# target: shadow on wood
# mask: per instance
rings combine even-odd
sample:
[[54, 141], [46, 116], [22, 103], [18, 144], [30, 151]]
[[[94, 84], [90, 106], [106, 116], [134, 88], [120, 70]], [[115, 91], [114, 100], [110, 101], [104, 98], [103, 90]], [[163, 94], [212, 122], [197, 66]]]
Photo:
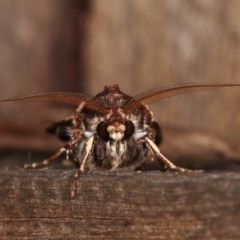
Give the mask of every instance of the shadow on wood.
[[240, 191], [240, 177], [238, 173], [223, 172], [195, 174], [180, 174], [154, 171], [148, 172], [103, 172], [82, 174], [78, 182], [78, 195], [76, 199], [70, 199], [70, 187], [74, 171], [57, 169], [37, 170], [13, 169], [9, 170], [1, 170], [0, 187], [0, 227], [1, 239], [124, 239], [234, 239], [240, 239], [239, 229], [240, 213], [239, 195]]

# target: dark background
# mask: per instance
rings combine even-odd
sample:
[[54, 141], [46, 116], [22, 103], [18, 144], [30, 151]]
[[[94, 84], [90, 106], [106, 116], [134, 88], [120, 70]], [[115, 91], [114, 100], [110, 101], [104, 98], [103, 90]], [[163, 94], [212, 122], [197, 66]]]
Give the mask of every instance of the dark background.
[[[124, 92], [133, 95], [145, 90], [174, 83], [194, 82], [239, 83], [240, 48], [240, 2], [236, 0], [130, 0], [51, 0], [34, 1], [30, 0], [1, 0], [0, 8], [0, 98], [4, 98], [46, 91], [74, 91], [95, 94], [103, 89], [104, 85], [118, 83]], [[177, 133], [171, 132], [171, 142], [195, 131], [224, 140], [224, 144], [237, 147], [240, 137], [240, 114], [239, 110], [240, 88], [213, 91], [206, 93], [181, 96], [169, 100], [165, 100], [152, 106], [156, 117], [163, 127], [163, 131], [168, 139], [168, 129], [176, 128]], [[70, 115], [72, 109], [57, 106], [52, 104], [14, 103], [5, 103], [0, 105], [0, 150], [4, 153], [18, 150], [27, 152], [36, 151], [52, 151], [62, 145], [53, 137], [45, 134], [44, 129], [51, 121], [60, 120]], [[197, 133], [195, 140], [187, 140], [181, 144], [187, 150], [190, 141], [204, 144], [210, 148], [214, 144], [210, 138], [204, 139]]]

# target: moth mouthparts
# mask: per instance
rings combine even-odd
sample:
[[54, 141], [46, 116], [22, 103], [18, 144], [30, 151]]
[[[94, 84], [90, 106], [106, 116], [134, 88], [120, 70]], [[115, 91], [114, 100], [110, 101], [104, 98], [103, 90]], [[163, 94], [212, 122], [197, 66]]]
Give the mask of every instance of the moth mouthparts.
[[119, 132], [123, 133], [126, 129], [126, 126], [124, 124], [117, 122], [113, 123], [115, 124], [110, 124], [107, 128], [107, 130], [109, 133], [114, 132]]
[[109, 125], [107, 128], [107, 132], [109, 133], [109, 137], [113, 140], [115, 141], [119, 141], [123, 139], [124, 138], [124, 134], [126, 129], [126, 126], [124, 124], [120, 124], [116, 125], [116, 124], [114, 125]]

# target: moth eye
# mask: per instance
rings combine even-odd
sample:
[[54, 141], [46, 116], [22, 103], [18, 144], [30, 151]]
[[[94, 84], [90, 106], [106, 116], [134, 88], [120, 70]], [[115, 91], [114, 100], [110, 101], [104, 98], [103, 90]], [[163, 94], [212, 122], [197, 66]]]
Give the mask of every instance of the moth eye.
[[105, 141], [109, 140], [109, 134], [107, 130], [108, 125], [104, 122], [100, 122], [97, 127], [97, 132], [100, 137]]
[[128, 138], [132, 136], [134, 132], [135, 128], [133, 123], [130, 121], [126, 121], [125, 125], [126, 127], [124, 136], [126, 137], [124, 138]]
[[150, 126], [152, 127], [155, 132], [154, 142], [155, 142], [157, 146], [162, 142], [162, 132], [160, 127], [158, 123], [154, 121], [155, 122], [152, 122]]

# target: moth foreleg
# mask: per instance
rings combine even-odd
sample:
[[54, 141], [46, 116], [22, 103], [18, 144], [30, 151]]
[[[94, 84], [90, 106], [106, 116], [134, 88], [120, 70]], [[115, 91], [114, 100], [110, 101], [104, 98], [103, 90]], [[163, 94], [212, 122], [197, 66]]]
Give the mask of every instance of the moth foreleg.
[[150, 138], [147, 138], [145, 139], [147, 143], [149, 148], [153, 151], [158, 158], [159, 162], [160, 160], [161, 165], [163, 165], [165, 169], [169, 170], [183, 173], [186, 172], [196, 173], [203, 172], [203, 170], [192, 170], [180, 167], [177, 166], [168, 159], [161, 153], [159, 149], [156, 145]]
[[72, 151], [72, 146], [80, 139], [76, 139], [74, 140], [70, 140], [67, 145], [61, 148], [53, 155], [50, 158], [46, 159], [39, 163], [25, 164], [24, 163], [24, 168], [28, 169], [32, 169], [43, 168], [49, 165], [64, 153], [66, 153], [66, 158], [68, 161], [69, 157], [69, 153], [73, 152]]
[[28, 169], [32, 169], [43, 168], [49, 165], [54, 161], [61, 155], [66, 152], [67, 154], [69, 150], [64, 147], [62, 147], [62, 148], [58, 150], [55, 154], [50, 157], [51, 158], [46, 159], [39, 163], [25, 164], [24, 163], [24, 168]]
[[81, 173], [84, 172], [85, 168], [85, 165], [88, 157], [92, 149], [94, 138], [94, 136], [93, 136], [89, 138], [86, 144], [86, 152], [83, 160], [78, 170], [74, 175], [71, 189], [71, 198], [75, 198], [76, 197], [77, 181]]

